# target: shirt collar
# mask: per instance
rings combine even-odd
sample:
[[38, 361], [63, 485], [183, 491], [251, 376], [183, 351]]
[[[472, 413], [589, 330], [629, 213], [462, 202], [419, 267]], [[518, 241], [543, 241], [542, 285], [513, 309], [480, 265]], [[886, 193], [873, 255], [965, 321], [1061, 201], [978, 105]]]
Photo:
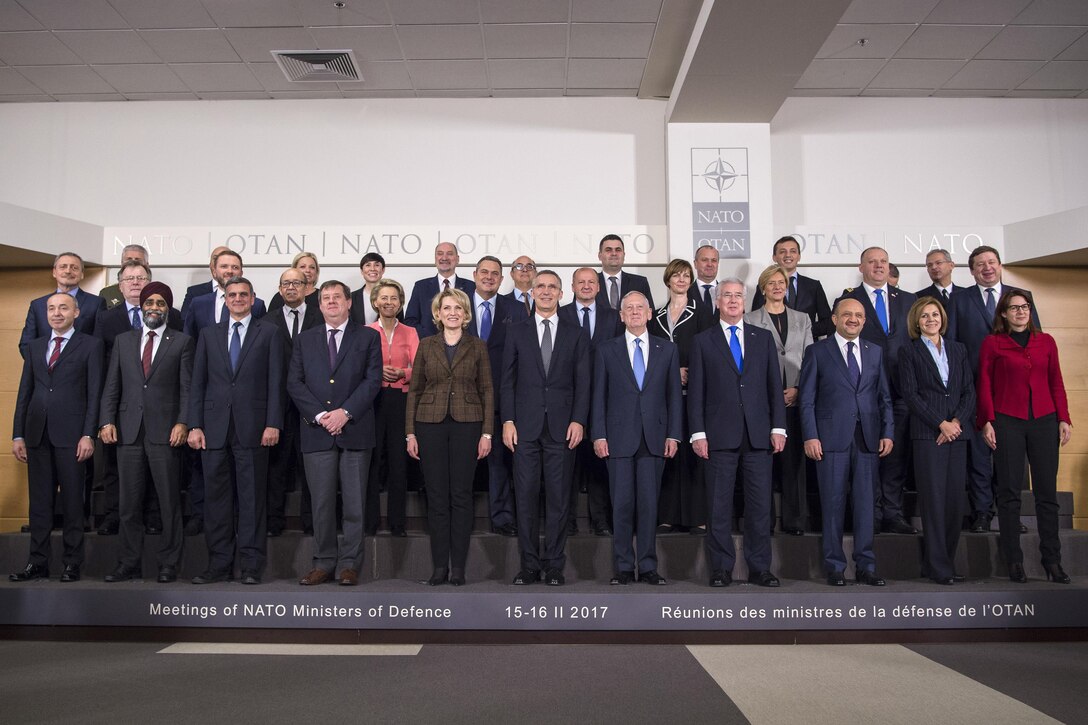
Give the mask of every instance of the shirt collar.
[[228, 319], [227, 321], [228, 329], [233, 329], [235, 322], [242, 322], [242, 330], [247, 330], [252, 320], [252, 314], [247, 315], [247, 316], [240, 320], [235, 320], [234, 318], [230, 317], [228, 312]]
[[836, 332], [834, 335], [837, 344], [840, 349], [844, 349], [847, 344], [851, 342], [855, 343], [855, 350], [860, 349], [860, 337], [853, 340], [848, 340]]
[[890, 286], [886, 283], [880, 287], [875, 287], [871, 286], [867, 283], [863, 282], [862, 285], [866, 292], [871, 298], [876, 290], [881, 290], [886, 296]]

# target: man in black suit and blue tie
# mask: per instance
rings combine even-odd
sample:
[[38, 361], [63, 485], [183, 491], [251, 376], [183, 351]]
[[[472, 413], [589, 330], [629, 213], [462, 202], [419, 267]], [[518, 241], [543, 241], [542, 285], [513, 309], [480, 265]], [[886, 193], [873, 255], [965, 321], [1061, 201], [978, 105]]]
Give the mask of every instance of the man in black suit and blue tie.
[[434, 253], [437, 275], [418, 280], [415, 284], [407, 307], [404, 314], [404, 323], [416, 328], [420, 339], [437, 333], [431, 310], [432, 299], [442, 290], [453, 287], [462, 291], [471, 299], [476, 285], [470, 280], [456, 276], [456, 269], [459, 262], [459, 255], [455, 245], [448, 242], [442, 242], [436, 245]]
[[622, 271], [625, 258], [625, 248], [622, 238], [614, 234], [608, 234], [600, 240], [598, 257], [602, 265], [602, 272], [597, 275], [600, 288], [598, 295], [598, 303], [610, 307], [618, 312], [621, 298], [629, 292], [636, 291], [643, 293], [653, 310], [653, 300], [648, 281], [644, 276]]
[[84, 277], [84, 267], [82, 257], [72, 252], [65, 252], [56, 256], [53, 264], [52, 275], [57, 285], [55, 291], [33, 300], [30, 304], [19, 342], [19, 352], [25, 360], [27, 347], [30, 341], [51, 333], [47, 305], [49, 299], [56, 293], [68, 294], [75, 298], [79, 311], [74, 323], [76, 331], [90, 335], [94, 333], [97, 312], [104, 304], [100, 297], [84, 291], [78, 286]]
[[725, 587], [731, 582], [736, 556], [732, 535], [734, 488], [739, 474], [743, 472], [745, 508], [744, 521], [744, 546], [749, 582], [766, 587], [779, 587], [779, 581], [771, 572], [772, 454], [780, 452], [785, 446], [786, 415], [777, 350], [771, 332], [744, 322], [745, 286], [741, 280], [732, 277], [718, 284], [717, 297], [720, 324], [695, 335], [688, 373], [688, 416], [694, 453], [707, 461], [706, 472], [708, 519], [705, 544], [711, 587]]
[[[818, 339], [834, 332], [834, 326], [831, 320], [831, 312], [825, 292], [819, 280], [799, 274], [798, 268], [801, 258], [800, 244], [794, 236], [786, 235], [777, 240], [772, 249], [772, 258], [786, 273], [788, 281], [787, 295], [785, 302], [787, 307], [806, 313], [811, 317], [813, 340]], [[761, 308], [766, 303], [762, 291], [757, 289], [754, 295], [752, 306], [753, 311]]]
[[799, 387], [801, 423], [806, 455], [815, 460], [822, 507], [822, 548], [827, 581], [831, 586], [844, 586], [846, 561], [842, 543], [847, 494], [852, 502], [855, 574], [859, 583], [884, 587], [885, 581], [876, 572], [873, 548], [873, 487], [878, 457], [886, 457], [893, 448], [894, 419], [882, 347], [859, 338], [867, 316], [861, 301], [842, 297], [836, 304], [833, 316], [837, 333], [810, 346], [802, 363]]
[[591, 432], [596, 455], [607, 460], [608, 478], [613, 510], [613, 547], [614, 575], [610, 583], [614, 585], [630, 585], [638, 571], [638, 580], [653, 585], [663, 585], [667, 580], [657, 572], [656, 538], [657, 502], [665, 459], [675, 456], [683, 427], [683, 408], [677, 347], [670, 341], [650, 336], [646, 329], [651, 313], [648, 302], [641, 293], [631, 292], [622, 299], [620, 313], [625, 325], [625, 334], [605, 341], [597, 347], [595, 359]]

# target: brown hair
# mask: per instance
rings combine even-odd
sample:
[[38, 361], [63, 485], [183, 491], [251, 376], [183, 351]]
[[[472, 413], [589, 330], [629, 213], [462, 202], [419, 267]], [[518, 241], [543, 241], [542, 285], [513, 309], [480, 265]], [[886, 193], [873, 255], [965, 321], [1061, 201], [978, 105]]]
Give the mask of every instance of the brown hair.
[[[1011, 298], [1018, 296], [1024, 299], [1033, 308], [1035, 307], [1032, 294], [1025, 290], [1013, 287], [1004, 287], [1003, 292], [996, 306], [993, 324], [993, 334], [1008, 334], [1012, 332], [1004, 315], [1007, 311], [1011, 303]], [[1029, 313], [1027, 328], [1028, 333], [1034, 334], [1038, 331], [1033, 318]]]
[[908, 312], [907, 321], [907, 329], [909, 334], [912, 339], [917, 339], [921, 337], [920, 319], [923, 311], [928, 305], [934, 305], [938, 308], [941, 315], [941, 325], [939, 334], [945, 336], [948, 326], [948, 316], [946, 311], [939, 301], [935, 298], [927, 295], [917, 299]]

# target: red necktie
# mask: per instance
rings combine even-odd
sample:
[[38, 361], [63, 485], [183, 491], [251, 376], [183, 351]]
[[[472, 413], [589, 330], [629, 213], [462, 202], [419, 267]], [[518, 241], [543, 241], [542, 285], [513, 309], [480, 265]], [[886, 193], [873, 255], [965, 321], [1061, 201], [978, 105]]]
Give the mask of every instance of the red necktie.
[[148, 331], [147, 339], [142, 354], [142, 361], [143, 371], [146, 380], [149, 375], [152, 363], [152, 357], [155, 333], [154, 331]]
[[59, 357], [61, 350], [61, 346], [64, 338], [60, 337], [53, 337], [54, 347], [52, 352], [48, 361], [48, 371], [52, 371]]

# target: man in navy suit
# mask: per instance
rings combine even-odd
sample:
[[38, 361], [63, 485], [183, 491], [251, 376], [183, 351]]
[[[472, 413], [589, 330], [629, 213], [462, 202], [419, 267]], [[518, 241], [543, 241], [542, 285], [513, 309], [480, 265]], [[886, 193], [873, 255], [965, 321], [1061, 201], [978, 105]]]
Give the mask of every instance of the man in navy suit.
[[[502, 429], [499, 418], [502, 369], [502, 358], [509, 326], [528, 318], [523, 305], [497, 293], [503, 279], [501, 261], [493, 256], [484, 256], [477, 263], [474, 274], [475, 292], [469, 296], [472, 307], [472, 321], [465, 332], [484, 340], [487, 344], [495, 394], [495, 406], [496, 430]], [[489, 485], [489, 514], [492, 532], [512, 537], [517, 535], [514, 495], [511, 485], [512, 458], [509, 450], [502, 446], [493, 446], [487, 457]]]
[[30, 548], [27, 565], [22, 571], [11, 574], [8, 580], [18, 582], [49, 577], [55, 492], [59, 486], [63, 516], [64, 571], [61, 582], [78, 582], [84, 555], [83, 514], [85, 463], [93, 453], [104, 367], [102, 341], [74, 329], [81, 314], [77, 301], [69, 293], [61, 292], [49, 296], [44, 302], [49, 334], [28, 342], [17, 398], [13, 426], [13, 453], [16, 459], [28, 465]]
[[771, 572], [772, 453], [781, 452], [785, 444], [786, 415], [777, 349], [770, 331], [744, 323], [745, 287], [742, 281], [733, 277], [718, 284], [717, 297], [720, 324], [694, 336], [688, 375], [688, 416], [694, 453], [707, 461], [706, 472], [708, 519], [705, 545], [712, 587], [726, 587], [731, 581], [736, 555], [732, 535], [734, 489], [738, 474], [743, 473], [744, 500], [744, 546], [749, 582], [766, 587], [779, 587], [779, 581]]
[[[244, 275], [243, 262], [240, 253], [227, 249], [219, 253], [215, 258], [213, 265], [213, 273], [216, 283], [214, 292], [193, 298], [190, 302], [188, 310], [184, 314], [184, 332], [197, 340], [201, 330], [205, 327], [225, 322], [229, 316], [229, 307], [226, 302], [226, 284], [228, 280]], [[265, 302], [255, 297], [252, 301], [252, 316], [258, 320], [266, 314]]]
[[52, 270], [52, 275], [57, 284], [55, 291], [33, 300], [30, 304], [19, 342], [20, 355], [25, 359], [27, 347], [30, 341], [51, 333], [47, 310], [47, 302], [54, 293], [65, 293], [74, 297], [80, 312], [75, 321], [75, 331], [90, 335], [94, 333], [96, 314], [103, 303], [100, 297], [84, 291], [78, 286], [84, 276], [84, 267], [82, 258], [77, 254], [70, 252], [60, 253], [55, 259]]
[[[812, 325], [812, 335], [815, 340], [833, 333], [834, 329], [827, 297], [819, 280], [799, 274], [797, 270], [801, 257], [800, 245], [796, 238], [788, 235], [777, 240], [772, 249], [772, 258], [786, 273], [789, 284], [785, 302], [788, 307], [809, 314]], [[754, 295], [752, 306], [753, 311], [762, 308], [765, 302], [762, 291], [757, 289]]]
[[536, 274], [537, 268], [534, 261], [525, 254], [515, 259], [510, 268], [510, 276], [514, 284], [512, 290], [504, 296], [509, 298], [523, 307], [527, 317], [533, 313], [532, 288]]
[[899, 534], [916, 534], [917, 530], [907, 522], [903, 512], [903, 491], [907, 484], [910, 462], [909, 410], [899, 394], [897, 385], [899, 351], [911, 343], [907, 327], [907, 315], [916, 298], [914, 294], [900, 290], [887, 282], [890, 266], [886, 249], [871, 246], [862, 252], [859, 268], [864, 280], [861, 286], [844, 290], [842, 297], [856, 300], [863, 306], [865, 317], [860, 335], [863, 340], [880, 346], [895, 413], [894, 450], [880, 459], [873, 515], [875, 530]]
[[598, 282], [599, 286], [598, 303], [610, 307], [618, 312], [620, 301], [625, 294], [632, 291], [642, 292], [653, 310], [653, 300], [647, 278], [638, 274], [623, 272], [622, 270], [625, 259], [625, 249], [623, 239], [613, 233], [602, 238], [599, 244], [598, 258], [602, 265], [602, 272], [598, 274]]
[[[568, 536], [577, 532], [577, 502], [580, 491], [586, 491], [590, 527], [596, 536], [612, 536], [612, 503], [609, 496], [608, 471], [605, 462], [595, 454], [593, 440], [587, 436], [576, 450], [574, 472], [571, 483], [571, 505], [567, 528]], [[597, 297], [600, 288], [597, 272], [584, 266], [573, 273], [572, 286], [575, 299], [572, 303], [559, 307], [559, 320], [582, 326], [590, 340], [590, 357], [593, 361], [598, 345], [623, 333], [624, 327], [616, 310], [605, 304], [598, 304]]]
[[855, 571], [857, 582], [884, 587], [885, 581], [876, 573], [873, 549], [873, 481], [878, 457], [886, 457], [893, 448], [894, 419], [882, 347], [859, 338], [866, 321], [866, 312], [861, 302], [849, 297], [837, 301], [833, 316], [836, 334], [813, 344], [806, 353], [802, 365], [799, 387], [801, 424], [806, 456], [815, 460], [822, 507], [822, 548], [827, 580], [832, 586], [844, 586], [846, 561], [842, 543], [846, 505], [848, 492], [852, 503]]
[[[514, 473], [521, 569], [512, 583], [523, 586], [540, 580], [543, 567], [545, 584], [556, 586], [564, 584], [566, 528], [570, 502], [569, 487], [573, 466], [573, 453], [583, 438], [589, 410], [590, 372], [589, 339], [581, 329], [559, 319], [556, 311], [563, 292], [560, 278], [553, 270], [538, 271], [533, 290], [535, 315], [509, 328], [504, 352], [501, 403], [504, 445], [514, 452]], [[542, 475], [544, 480], [545, 508], [544, 548], [540, 551], [538, 507]]]
[[436, 245], [434, 253], [437, 275], [419, 280], [415, 283], [404, 317], [405, 324], [415, 327], [420, 339], [437, 333], [431, 310], [431, 302], [440, 290], [452, 287], [462, 290], [471, 299], [476, 285], [470, 280], [458, 277], [456, 273], [456, 268], [459, 262], [459, 255], [455, 245], [448, 242], [442, 242]]
[[[201, 451], [206, 497], [204, 509], [205, 536], [209, 553], [208, 569], [193, 579], [194, 585], [224, 581], [232, 576], [236, 535], [241, 562], [243, 584], [260, 584], [266, 557], [266, 498], [268, 450], [278, 442], [284, 414], [284, 338], [272, 323], [254, 318], [252, 312], [255, 298], [250, 280], [236, 276], [225, 283], [229, 321], [203, 328], [197, 345], [191, 387], [188, 443], [191, 448]], [[235, 499], [238, 507], [235, 525]]]
[[953, 302], [953, 297], [965, 289], [952, 282], [952, 272], [956, 265], [948, 251], [943, 249], [935, 249], [926, 254], [926, 270], [931, 280], [931, 285], [916, 292], [916, 298], [929, 296], [938, 300], [945, 309], [949, 309]]
[[[665, 460], [676, 454], [683, 426], [683, 410], [678, 350], [670, 341], [650, 336], [646, 329], [651, 312], [648, 302], [640, 292], [631, 292], [622, 299], [620, 313], [626, 330], [624, 334], [601, 343], [597, 348], [595, 357], [591, 431], [595, 454], [606, 461], [613, 512], [613, 547], [614, 575], [610, 584], [625, 585], [633, 582], [637, 566], [638, 580], [653, 585], [663, 585], [667, 580], [657, 572], [656, 540], [657, 502]], [[632, 547], [632, 536], [638, 544]]]
[[717, 313], [716, 302], [717, 279], [720, 255], [718, 250], [710, 244], [704, 244], [697, 249], [694, 259], [694, 266], [696, 277], [689, 290], [689, 298], [694, 299], [697, 307], [705, 308], [716, 317]]
[[[311, 490], [314, 519], [314, 549], [312, 570], [299, 581], [304, 586], [322, 584], [337, 573], [340, 585], [357, 585], [363, 557], [365, 499], [370, 461], [376, 443], [374, 401], [382, 382], [381, 340], [377, 331], [350, 320], [350, 288], [334, 279], [320, 285], [320, 307], [325, 323], [300, 334], [292, 353], [286, 386], [301, 418], [300, 444]], [[343, 538], [338, 547], [337, 534], [336, 500], [338, 487], [343, 498]]]
[[189, 306], [194, 298], [215, 292], [218, 287], [218, 283], [215, 275], [215, 261], [220, 252], [229, 251], [229, 247], [223, 246], [219, 246], [211, 251], [209, 265], [209, 269], [212, 279], [209, 281], [199, 283], [189, 286], [186, 291], [181, 309], [183, 320], [187, 314]]

